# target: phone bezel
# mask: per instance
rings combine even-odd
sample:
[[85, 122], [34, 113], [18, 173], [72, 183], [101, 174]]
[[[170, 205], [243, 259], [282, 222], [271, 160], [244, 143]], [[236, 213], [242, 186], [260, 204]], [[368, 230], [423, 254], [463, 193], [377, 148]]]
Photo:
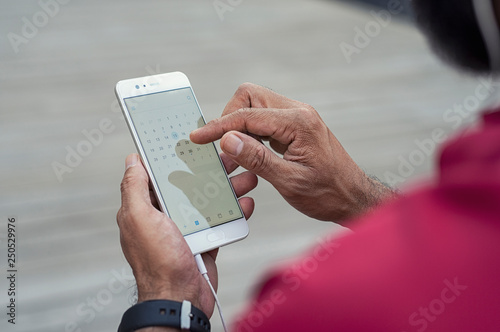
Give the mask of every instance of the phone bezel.
[[[139, 153], [148, 174], [161, 210], [168, 215], [168, 211], [148, 161], [141, 142], [124, 100], [128, 98], [138, 97], [149, 94], [163, 92], [185, 88], [190, 88], [201, 115], [205, 121], [205, 119], [191, 85], [186, 75], [180, 72], [169, 73], [142, 77], [119, 81], [116, 85], [115, 92], [124, 115], [135, 145]], [[238, 200], [236, 199], [239, 208], [243, 216], [242, 218], [219, 225], [191, 234], [184, 236], [193, 254], [203, 253], [211, 250], [243, 239], [248, 235], [249, 231], [248, 225]], [[216, 151], [226, 176], [228, 176], [220, 157]], [[230, 181], [229, 182], [230, 186], [234, 196], [236, 198], [235, 192]]]

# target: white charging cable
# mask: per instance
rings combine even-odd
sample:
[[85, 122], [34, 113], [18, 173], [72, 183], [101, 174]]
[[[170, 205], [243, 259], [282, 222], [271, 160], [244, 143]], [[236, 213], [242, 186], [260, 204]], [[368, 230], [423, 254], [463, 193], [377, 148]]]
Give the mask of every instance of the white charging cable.
[[226, 332], [228, 331], [226, 327], [225, 321], [223, 315], [219, 301], [216, 293], [210, 281], [208, 274], [207, 269], [203, 260], [201, 256], [201, 254], [198, 254], [194, 256], [196, 262], [199, 270], [202, 275], [207, 282], [213, 294], [219, 313], [224, 330]]

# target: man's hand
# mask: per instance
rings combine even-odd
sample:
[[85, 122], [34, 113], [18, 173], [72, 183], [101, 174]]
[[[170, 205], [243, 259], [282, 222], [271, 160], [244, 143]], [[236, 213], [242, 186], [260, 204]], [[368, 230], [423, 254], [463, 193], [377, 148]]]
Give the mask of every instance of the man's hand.
[[[376, 205], [382, 200], [396, 194], [380, 183], [371, 179], [357, 166], [325, 124], [312, 106], [289, 99], [260, 86], [247, 83], [241, 85], [224, 110], [222, 117], [191, 133], [191, 141], [200, 144], [206, 143], [222, 138], [220, 144], [223, 151], [236, 163], [270, 182], [290, 204], [303, 213], [313, 218], [338, 222], [363, 212]], [[261, 143], [258, 138], [269, 141], [271, 148], [283, 156], [282, 158]]]
[[[127, 260], [131, 266], [137, 283], [139, 302], [155, 299], [166, 299], [178, 301], [188, 300], [210, 317], [214, 308], [214, 299], [206, 281], [200, 274], [191, 251], [178, 228], [170, 218], [155, 207], [156, 201], [149, 185], [149, 178], [137, 154], [127, 156], [125, 174], [121, 185], [122, 205], [117, 215], [117, 220], [120, 230], [120, 238], [123, 251]], [[256, 175], [246, 172], [231, 178], [236, 194], [240, 196], [246, 194], [256, 186], [257, 180]], [[217, 254], [217, 249], [202, 255], [213, 285], [217, 290], [217, 271], [215, 261]], [[250, 197], [240, 198], [240, 203], [246, 217], [249, 218], [253, 211], [254, 203]], [[225, 156], [221, 155], [229, 174], [238, 166]]]

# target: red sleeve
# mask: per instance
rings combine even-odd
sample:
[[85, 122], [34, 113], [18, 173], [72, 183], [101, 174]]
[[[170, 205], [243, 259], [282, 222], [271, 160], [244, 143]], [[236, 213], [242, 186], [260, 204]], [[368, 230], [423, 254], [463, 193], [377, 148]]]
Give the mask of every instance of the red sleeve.
[[391, 204], [361, 220], [353, 233], [336, 240], [330, 237], [291, 264], [274, 273], [265, 281], [256, 298], [232, 329], [239, 332], [293, 331], [489, 331], [488, 326], [500, 326], [500, 316], [496, 313], [500, 307], [500, 287], [496, 284], [500, 278], [500, 258], [498, 215], [482, 218], [473, 210], [468, 210], [460, 206], [462, 200], [467, 200], [466, 195], [457, 200], [451, 199], [446, 189], [421, 192]]

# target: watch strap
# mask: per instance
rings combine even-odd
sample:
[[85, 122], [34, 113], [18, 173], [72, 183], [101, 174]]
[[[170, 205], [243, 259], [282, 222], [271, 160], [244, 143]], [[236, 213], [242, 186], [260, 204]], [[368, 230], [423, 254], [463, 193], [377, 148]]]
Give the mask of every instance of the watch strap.
[[206, 332], [210, 331], [210, 323], [208, 317], [199, 309], [194, 306], [188, 301], [179, 302], [167, 300], [151, 300], [136, 304], [128, 309], [123, 316], [117, 332], [131, 332], [143, 328], [157, 326], [169, 327], [197, 332]]

